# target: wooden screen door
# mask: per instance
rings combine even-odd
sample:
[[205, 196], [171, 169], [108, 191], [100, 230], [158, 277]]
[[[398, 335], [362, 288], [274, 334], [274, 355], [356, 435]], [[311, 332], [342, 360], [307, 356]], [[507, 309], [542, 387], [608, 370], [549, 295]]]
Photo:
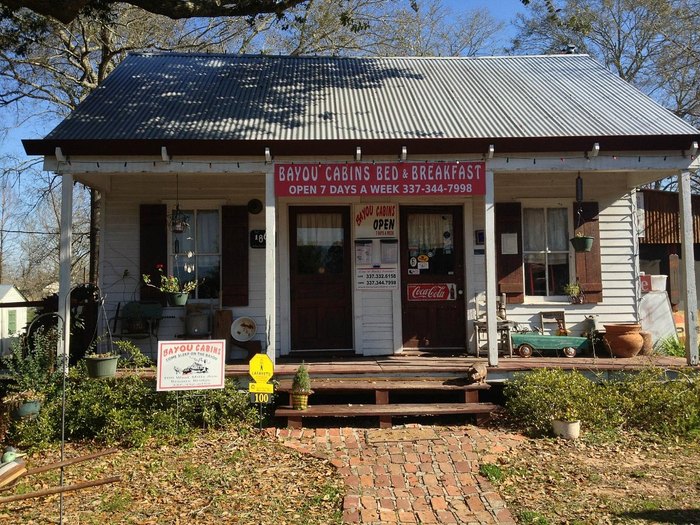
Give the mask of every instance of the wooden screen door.
[[462, 218], [462, 208], [458, 206], [435, 206], [431, 207], [401, 207], [401, 248], [403, 344], [405, 348], [450, 349], [462, 349], [466, 346], [464, 291], [464, 264]]
[[348, 207], [290, 207], [291, 345], [293, 350], [352, 349], [352, 314], [350, 236], [350, 216]]

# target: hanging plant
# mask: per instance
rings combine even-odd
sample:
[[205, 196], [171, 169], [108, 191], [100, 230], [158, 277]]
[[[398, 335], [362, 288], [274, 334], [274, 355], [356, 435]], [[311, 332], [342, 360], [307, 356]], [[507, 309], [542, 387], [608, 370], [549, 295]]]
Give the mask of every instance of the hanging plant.
[[592, 248], [594, 240], [594, 237], [589, 236], [585, 236], [579, 233], [574, 237], [569, 240], [575, 252], [590, 252]]

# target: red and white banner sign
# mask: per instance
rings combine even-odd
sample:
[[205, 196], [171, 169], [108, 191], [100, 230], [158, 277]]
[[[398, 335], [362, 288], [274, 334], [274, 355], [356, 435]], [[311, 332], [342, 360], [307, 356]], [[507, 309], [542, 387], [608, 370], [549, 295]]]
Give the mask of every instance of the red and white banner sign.
[[455, 195], [483, 195], [485, 191], [485, 162], [394, 162], [388, 163], [308, 164], [275, 164], [275, 195], [282, 197], [370, 196]]
[[454, 283], [422, 283], [418, 284], [407, 284], [407, 297], [408, 301], [447, 301], [456, 300], [456, 287]]

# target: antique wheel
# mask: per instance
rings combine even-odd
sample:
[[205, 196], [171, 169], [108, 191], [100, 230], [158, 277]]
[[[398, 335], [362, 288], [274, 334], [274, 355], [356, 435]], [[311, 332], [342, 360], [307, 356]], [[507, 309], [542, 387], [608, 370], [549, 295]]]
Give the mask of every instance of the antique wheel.
[[563, 350], [564, 355], [569, 358], [572, 358], [576, 356], [576, 349], [573, 347], [564, 347]]
[[524, 343], [519, 346], [517, 350], [520, 357], [527, 358], [531, 357], [533, 353], [533, 348], [531, 345]]

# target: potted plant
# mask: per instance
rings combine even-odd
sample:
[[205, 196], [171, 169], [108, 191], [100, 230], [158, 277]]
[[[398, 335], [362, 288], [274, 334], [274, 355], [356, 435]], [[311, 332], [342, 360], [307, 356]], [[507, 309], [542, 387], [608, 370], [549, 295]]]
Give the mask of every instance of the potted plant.
[[199, 284], [196, 280], [188, 281], [183, 284], [177, 276], [164, 274], [162, 265], [157, 266], [160, 277], [160, 284], [157, 285], [152, 282], [149, 274], [142, 274], [142, 279], [146, 285], [157, 289], [166, 294], [169, 306], [185, 306], [190, 292], [194, 291]]
[[8, 387], [9, 392], [3, 399], [3, 403], [10, 408], [11, 415], [15, 418], [35, 416], [39, 411], [45, 397], [44, 393], [54, 377], [55, 373], [54, 351], [57, 334], [56, 330], [47, 331], [43, 328], [39, 328], [33, 335], [30, 342], [26, 337], [13, 342], [10, 354], [2, 358], [3, 365], [11, 382]]
[[297, 410], [305, 410], [308, 406], [308, 396], [313, 393], [310, 387], [310, 378], [307, 366], [303, 362], [298, 368], [293, 378], [291, 393], [292, 407]]
[[562, 406], [554, 408], [554, 418], [552, 421], [552, 429], [555, 435], [564, 439], [571, 440], [579, 439], [580, 433], [581, 426], [580, 415], [573, 401], [563, 399]]
[[564, 293], [569, 296], [570, 304], [581, 304], [584, 298], [582, 290], [580, 285], [578, 281], [566, 284], [563, 288]]
[[86, 366], [88, 377], [93, 378], [99, 378], [114, 377], [116, 373], [119, 356], [109, 352], [100, 353], [95, 352], [86, 354], [84, 358]]
[[569, 240], [575, 252], [590, 252], [593, 244], [594, 238], [590, 236], [586, 236], [579, 232], [574, 237]]

